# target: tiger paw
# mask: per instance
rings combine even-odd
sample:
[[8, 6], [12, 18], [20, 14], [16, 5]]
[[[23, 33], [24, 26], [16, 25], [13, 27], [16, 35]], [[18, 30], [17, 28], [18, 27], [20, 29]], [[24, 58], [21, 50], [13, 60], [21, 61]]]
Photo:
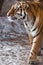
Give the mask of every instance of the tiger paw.
[[30, 65], [37, 65], [40, 64], [36, 61], [31, 61], [27, 64]]

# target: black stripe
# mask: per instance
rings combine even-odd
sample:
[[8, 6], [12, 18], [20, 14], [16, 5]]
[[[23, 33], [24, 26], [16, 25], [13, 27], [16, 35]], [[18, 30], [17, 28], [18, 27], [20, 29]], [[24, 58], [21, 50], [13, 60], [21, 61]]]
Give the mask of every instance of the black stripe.
[[20, 9], [21, 13], [20, 11], [20, 16], [22, 16], [22, 9]]
[[33, 14], [33, 20], [32, 25], [34, 25], [36, 18]]
[[39, 8], [36, 3], [31, 5], [33, 6], [33, 7], [36, 12], [37, 12], [38, 8]]
[[40, 2], [38, 5], [37, 3], [38, 8], [42, 9], [43, 11], [43, 6]]
[[33, 50], [33, 53], [36, 55], [37, 54], [35, 50]]
[[[37, 25], [32, 31], [34, 31], [38, 28], [41, 27]], [[37, 32], [38, 32], [38, 31], [37, 30]]]
[[24, 14], [23, 19], [25, 19], [26, 15], [25, 11]]
[[42, 31], [43, 27], [41, 29], [33, 38], [37, 37]]
[[32, 31], [34, 31], [38, 28], [36, 26]]
[[37, 54], [35, 50], [34, 49], [31, 53], [32, 55], [36, 54], [35, 55]]
[[33, 52], [30, 53], [33, 55]]
[[23, 19], [25, 19], [25, 16], [23, 16]]

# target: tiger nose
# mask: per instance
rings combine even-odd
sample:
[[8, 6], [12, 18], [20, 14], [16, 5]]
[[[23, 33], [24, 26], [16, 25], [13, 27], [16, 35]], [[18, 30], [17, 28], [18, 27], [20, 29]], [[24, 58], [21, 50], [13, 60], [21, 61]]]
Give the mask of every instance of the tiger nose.
[[20, 16], [22, 16], [22, 13], [20, 13]]
[[20, 16], [25, 16], [25, 12], [22, 11], [20, 14]]
[[19, 12], [18, 11], [18, 15], [23, 16], [25, 15], [25, 12], [23, 11]]

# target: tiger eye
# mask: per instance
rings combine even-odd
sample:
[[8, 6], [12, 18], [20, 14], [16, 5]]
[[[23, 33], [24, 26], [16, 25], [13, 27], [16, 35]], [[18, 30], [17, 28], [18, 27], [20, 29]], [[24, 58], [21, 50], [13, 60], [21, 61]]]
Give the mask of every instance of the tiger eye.
[[28, 7], [29, 9], [29, 5], [25, 5], [26, 10]]

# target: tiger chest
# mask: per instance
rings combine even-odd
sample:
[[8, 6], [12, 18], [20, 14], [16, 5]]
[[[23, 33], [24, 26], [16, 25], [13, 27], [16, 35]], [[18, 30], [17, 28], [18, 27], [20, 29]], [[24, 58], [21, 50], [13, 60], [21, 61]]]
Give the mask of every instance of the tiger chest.
[[35, 31], [31, 30], [35, 27], [34, 26], [33, 24], [26, 21], [25, 22], [23, 21], [24, 26], [27, 32], [27, 34], [31, 34], [33, 37], [36, 36], [37, 32], [38, 29], [34, 30]]

